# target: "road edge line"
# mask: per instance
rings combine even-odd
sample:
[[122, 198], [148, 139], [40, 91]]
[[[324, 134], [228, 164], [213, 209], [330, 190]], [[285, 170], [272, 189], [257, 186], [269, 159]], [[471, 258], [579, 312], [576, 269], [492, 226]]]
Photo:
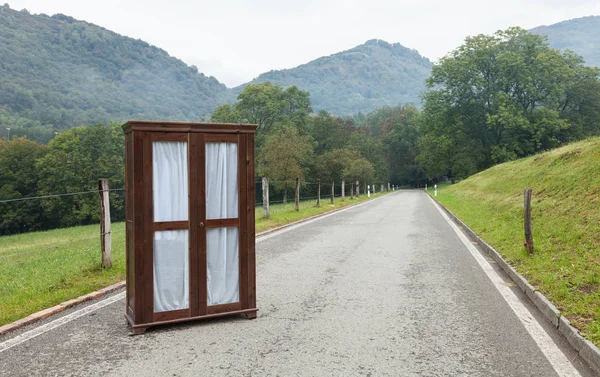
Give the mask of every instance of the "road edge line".
[[63, 311], [69, 308], [106, 295], [122, 288], [125, 286], [125, 280], [79, 297], [58, 304], [54, 306], [34, 313], [28, 316], [11, 323], [4, 325], [0, 327], [0, 336], [2, 336], [28, 325], [32, 324], [46, 318]]
[[27, 341], [63, 325], [75, 319], [82, 317], [99, 309], [121, 300], [125, 298], [125, 292], [120, 293], [102, 300], [78, 310], [28, 331], [0, 343], [0, 353], [1, 353]]
[[462, 232], [475, 241], [502, 269], [519, 287], [549, 323], [550, 322], [576, 351], [579, 355], [596, 373], [600, 373], [600, 349], [580, 334], [579, 330], [570, 324], [567, 318], [562, 316], [562, 314], [549, 299], [529, 283], [527, 279], [521, 275], [502, 257], [500, 253], [482, 239], [469, 227], [433, 196], [428, 192], [426, 192], [430, 199], [442, 209], [459, 228]]

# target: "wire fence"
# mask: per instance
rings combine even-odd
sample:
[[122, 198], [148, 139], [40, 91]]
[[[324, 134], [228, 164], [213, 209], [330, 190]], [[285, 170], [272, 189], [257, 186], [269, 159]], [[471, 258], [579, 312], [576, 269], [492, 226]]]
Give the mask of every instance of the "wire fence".
[[[256, 218], [261, 219], [273, 216], [277, 216], [283, 212], [287, 212], [295, 210], [295, 202], [296, 180], [288, 180], [284, 181], [272, 180], [268, 180], [268, 198], [263, 197], [263, 180], [255, 182], [255, 204]], [[324, 180], [319, 182], [299, 182], [298, 192], [299, 198], [299, 205], [300, 209], [304, 209], [308, 207], [315, 207], [320, 199], [321, 206], [325, 206], [340, 199], [343, 192], [348, 199], [357, 194], [355, 183], [344, 182], [344, 192], [342, 190], [342, 183], [328, 180]], [[367, 195], [367, 192], [372, 194], [387, 191], [388, 184], [370, 182], [366, 184], [359, 182], [360, 186], [360, 196]], [[268, 199], [268, 212], [265, 208], [265, 199]]]
[[[331, 202], [333, 186], [333, 200], [338, 200], [342, 195], [341, 183], [328, 181], [314, 182], [300, 182], [299, 193], [300, 208], [315, 207], [319, 198], [322, 206]], [[24, 251], [12, 252], [20, 248], [15, 246], [15, 241], [3, 241], [0, 235], [0, 264], [10, 260], [18, 261], [22, 258], [34, 254], [43, 254], [61, 249], [64, 246], [94, 239], [99, 240], [104, 234], [99, 234], [54, 243], [37, 248], [33, 247]], [[292, 210], [295, 206], [295, 180], [269, 180], [269, 203], [271, 214], [275, 215], [279, 213]], [[19, 206], [32, 201], [65, 200], [73, 197], [94, 194], [98, 195], [103, 191], [99, 190], [85, 190], [20, 198], [0, 199], [0, 209], [4, 209], [8, 206]], [[118, 187], [109, 189], [111, 200], [111, 222], [118, 222], [125, 218], [124, 187]], [[259, 213], [263, 206], [263, 181], [258, 179], [255, 183], [255, 205], [258, 220], [264, 215]], [[360, 192], [362, 197], [365, 193], [365, 189], [368, 185], [371, 192], [380, 192], [382, 188], [387, 190], [387, 185], [370, 183], [369, 185], [361, 183]], [[33, 224], [23, 228], [7, 236], [17, 236], [39, 230], [40, 227]], [[351, 187], [356, 184], [345, 183], [345, 197], [350, 198]], [[100, 226], [98, 221], [88, 221], [80, 225]], [[124, 225], [122, 229], [113, 230], [110, 234], [117, 234], [125, 231]], [[1, 211], [0, 216], [0, 224], [6, 221], [3, 217], [6, 211]], [[119, 202], [119, 205], [113, 208], [113, 202]], [[93, 200], [97, 203], [97, 198], [87, 200]], [[356, 189], [354, 188], [354, 196], [356, 196]], [[60, 208], [60, 203], [54, 206]], [[40, 230], [53, 230], [51, 228]], [[23, 241], [27, 245], [27, 240]]]
[[[283, 203], [287, 200], [294, 201], [295, 187], [296, 181], [273, 181], [269, 180], [269, 204]], [[300, 200], [318, 199], [318, 188], [319, 182], [300, 182]], [[387, 190], [387, 184], [377, 183], [367, 183], [369, 184], [360, 183], [360, 193], [364, 194], [367, 189], [372, 193], [379, 193], [383, 190]], [[331, 197], [331, 191], [332, 185], [331, 181], [320, 181], [320, 194], [321, 200], [325, 200]], [[255, 205], [263, 205], [263, 190], [262, 181], [255, 181]], [[334, 192], [334, 197], [341, 197], [342, 193], [341, 182], [333, 182]], [[351, 187], [353, 184], [345, 181], [345, 196], [350, 196]]]
[[[38, 231], [43, 231], [82, 225], [89, 225], [99, 222], [99, 195], [103, 190], [96, 189], [92, 190], [80, 190], [61, 193], [15, 198], [0, 198], [0, 236], [23, 234]], [[108, 189], [110, 201], [110, 209], [113, 221], [123, 221], [125, 217], [125, 187], [117, 187]], [[0, 237], [0, 251], [2, 248], [2, 241]]]
[[[89, 190], [91, 191], [70, 192], [72, 193], [55, 194], [39, 196], [32, 197], [18, 198], [12, 199], [0, 200], [0, 204], [7, 203], [23, 201], [39, 199], [45, 199], [49, 198], [62, 197], [79, 195], [93, 193], [98, 194], [102, 191], [98, 190]], [[117, 191], [124, 191], [126, 188], [118, 188], [112, 189], [106, 190], [110, 192]]]

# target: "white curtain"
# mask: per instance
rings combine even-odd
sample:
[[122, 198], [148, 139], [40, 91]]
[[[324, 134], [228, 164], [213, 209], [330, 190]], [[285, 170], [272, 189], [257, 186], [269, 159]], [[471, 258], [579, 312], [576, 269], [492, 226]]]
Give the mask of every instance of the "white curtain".
[[238, 154], [237, 143], [206, 143], [206, 219], [213, 219], [238, 218]]
[[159, 312], [184, 309], [189, 308], [189, 289], [188, 238], [188, 230], [177, 230], [175, 231], [162, 231], [154, 233], [154, 266], [153, 270], [154, 280], [154, 312]]
[[214, 305], [239, 302], [239, 260], [238, 227], [230, 227], [228, 228], [217, 228], [207, 229], [207, 274], [208, 296], [208, 305]]
[[153, 142], [153, 192], [154, 222], [173, 221], [183, 221], [188, 220], [188, 169], [187, 142]]
[[[177, 230], [175, 231], [162, 231], [154, 233], [154, 264], [153, 268], [154, 284], [154, 311], [159, 312], [189, 308], [189, 241], [188, 230]], [[159, 222], [188, 220], [188, 169], [187, 142], [153, 142], [153, 195], [154, 221]]]
[[[206, 219], [238, 218], [238, 154], [237, 143], [206, 143]], [[214, 305], [239, 302], [239, 232], [237, 227], [207, 229], [207, 275], [208, 305]]]

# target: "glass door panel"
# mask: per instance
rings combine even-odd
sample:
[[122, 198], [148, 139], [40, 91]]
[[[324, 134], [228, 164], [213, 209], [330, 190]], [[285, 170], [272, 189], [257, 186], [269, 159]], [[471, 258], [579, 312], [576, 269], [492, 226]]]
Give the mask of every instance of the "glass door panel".
[[189, 291], [188, 230], [178, 230], [174, 231], [160, 231], [154, 232], [154, 266], [153, 270], [154, 286], [154, 312], [160, 312], [185, 309], [189, 309]]
[[155, 141], [152, 143], [153, 153], [153, 171], [152, 175], [154, 216], [154, 222], [176, 221], [188, 220], [188, 154], [186, 142], [171, 142]]
[[187, 142], [173, 141], [152, 141], [152, 188], [154, 220], [153, 251], [153, 287], [154, 313], [177, 310], [189, 309], [189, 264], [188, 165], [188, 147]]
[[217, 228], [207, 229], [207, 278], [208, 306], [239, 302], [239, 236], [237, 227]]
[[206, 238], [207, 284], [207, 305], [212, 306], [239, 302], [239, 243], [238, 162], [238, 144], [234, 142], [207, 142], [205, 151], [206, 165], [206, 217], [207, 221]]
[[206, 145], [206, 219], [215, 219], [238, 218], [238, 152], [237, 143], [214, 143], [208, 142]]

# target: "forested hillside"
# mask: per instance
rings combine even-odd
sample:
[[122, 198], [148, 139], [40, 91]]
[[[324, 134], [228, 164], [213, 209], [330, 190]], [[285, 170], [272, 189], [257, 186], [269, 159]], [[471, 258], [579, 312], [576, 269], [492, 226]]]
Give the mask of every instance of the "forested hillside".
[[540, 26], [530, 30], [533, 33], [547, 36], [549, 44], [552, 48], [563, 49], [569, 49], [582, 56], [588, 65], [600, 67], [600, 16], [590, 16], [562, 22], [548, 26]]
[[[360, 112], [366, 113], [384, 105], [393, 106], [410, 103], [420, 104], [419, 96], [425, 91], [425, 82], [431, 71], [432, 63], [416, 51], [407, 48], [397, 43], [391, 44], [381, 40], [372, 40], [349, 50], [320, 58], [295, 68], [263, 73], [249, 84], [268, 82], [286, 87], [296, 85], [299, 89], [310, 92], [314, 111], [326, 110], [338, 115], [350, 115]], [[245, 84], [234, 89], [238, 94], [247, 84]]]
[[6, 6], [0, 6], [0, 125], [12, 125], [12, 135], [26, 135], [35, 140], [46, 142], [56, 130], [114, 120], [122, 121], [131, 118], [152, 118], [176, 120], [198, 120], [211, 113], [214, 108], [227, 101], [229, 93], [226, 87], [213, 78], [206, 76], [160, 49], [142, 41], [124, 37], [100, 27], [62, 15], [32, 15], [25, 11], [15, 11]]

